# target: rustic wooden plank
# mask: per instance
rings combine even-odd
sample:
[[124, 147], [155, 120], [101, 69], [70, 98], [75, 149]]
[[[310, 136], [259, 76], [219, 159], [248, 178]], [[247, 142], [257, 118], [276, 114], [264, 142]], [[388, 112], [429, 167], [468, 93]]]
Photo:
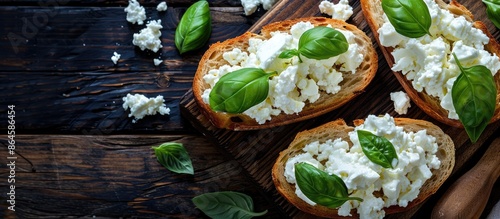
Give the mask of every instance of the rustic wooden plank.
[[[298, 218], [311, 218], [312, 216], [304, 213], [292, 206], [278, 194], [274, 187], [270, 174], [272, 166], [280, 151], [286, 148], [298, 131], [315, 127], [326, 122], [341, 118], [345, 119], [348, 123], [355, 119], [364, 118], [370, 114], [383, 114], [388, 113], [395, 117], [407, 117], [428, 120], [441, 127], [446, 133], [452, 137], [456, 147], [456, 164], [452, 176], [446, 183], [450, 183], [470, 167], [472, 158], [478, 150], [485, 147], [500, 132], [500, 122], [490, 124], [477, 143], [473, 144], [469, 141], [466, 132], [462, 129], [446, 126], [429, 117], [416, 106], [412, 106], [406, 115], [399, 115], [394, 112], [393, 104], [389, 97], [390, 92], [403, 90], [393, 75], [379, 50], [379, 69], [372, 83], [367, 87], [365, 92], [351, 102], [336, 110], [314, 119], [285, 126], [262, 130], [238, 132], [217, 129], [200, 113], [197, 104], [193, 101], [192, 91], [187, 92], [180, 102], [181, 113], [200, 131], [211, 138], [214, 142], [229, 151], [236, 159], [265, 190], [274, 197], [283, 209], [291, 216]], [[305, 4], [301, 1], [291, 0], [283, 0], [278, 2], [274, 9], [267, 13], [248, 30], [255, 32], [259, 32], [262, 26], [268, 23], [297, 17], [316, 16], [321, 16], [318, 7], [319, 3]], [[350, 2], [354, 9], [354, 14], [348, 21], [367, 33], [377, 47], [370, 30], [361, 12], [359, 2]], [[463, 3], [477, 14], [475, 18], [485, 22], [492, 33], [497, 39], [500, 33], [487, 19], [482, 4], [474, 1], [468, 1]], [[437, 200], [437, 195], [426, 203], [426, 207], [419, 210], [421, 206], [409, 212], [390, 216], [390, 218], [408, 218], [414, 215], [425, 218], [430, 216], [430, 210]], [[490, 200], [490, 204], [498, 201], [498, 198]], [[440, 192], [446, 191], [444, 185]]]
[[[245, 193], [253, 198], [256, 210], [269, 210], [268, 216], [272, 218], [281, 217], [281, 213], [272, 201], [266, 198], [259, 187], [251, 180], [242, 167], [221, 148], [206, 142], [206, 138], [197, 135], [29, 135], [16, 135], [15, 183], [7, 183], [10, 170], [4, 164], [0, 171], [0, 185], [2, 189], [0, 218], [36, 218], [77, 217], [129, 217], [152, 218], [163, 217], [186, 218], [204, 218], [204, 214], [195, 207], [191, 200], [194, 196], [209, 192], [230, 190]], [[179, 142], [184, 144], [192, 160], [195, 172], [194, 176], [170, 172], [158, 163], [151, 148], [165, 142]], [[7, 210], [6, 190], [11, 185], [15, 185], [15, 212]], [[6, 164], [10, 162], [7, 150], [1, 150], [0, 163]], [[6, 136], [1, 136], [0, 141], [7, 142]]]
[[[0, 41], [0, 49], [7, 52], [0, 53], [0, 64], [2, 72], [23, 71], [45, 71], [70, 73], [76, 71], [97, 71], [101, 72], [122, 71], [152, 71], [156, 69], [162, 69], [184, 71], [194, 71], [201, 56], [209, 44], [241, 34], [249, 28], [251, 19], [243, 15], [242, 8], [215, 7], [211, 8], [213, 21], [212, 25], [213, 29], [209, 42], [203, 48], [188, 54], [181, 56], [176, 49], [174, 42], [175, 28], [185, 8], [178, 8], [170, 7], [167, 12], [148, 11], [148, 20], [162, 19], [162, 50], [156, 53], [149, 51], [142, 51], [132, 44], [133, 34], [139, 32], [144, 26], [130, 24], [126, 20], [126, 15], [122, 8], [110, 7], [58, 7], [54, 9], [46, 9], [35, 7], [0, 7], [0, 19], [12, 21], [0, 23], [0, 28], [4, 34]], [[114, 51], [122, 54], [119, 64], [115, 66], [110, 59]], [[159, 67], [153, 66], [153, 58], [159, 57], [166, 61]]]
[[[17, 105], [19, 114], [17, 118], [18, 128], [26, 133], [60, 133], [85, 134], [98, 132], [107, 134], [118, 133], [158, 133], [166, 131], [183, 132], [192, 132], [191, 126], [186, 126], [179, 114], [178, 105], [179, 99], [191, 86], [192, 79], [200, 58], [209, 44], [238, 35], [247, 30], [251, 23], [250, 19], [242, 15], [242, 8], [213, 7], [211, 11], [213, 18], [213, 30], [210, 40], [204, 48], [181, 56], [176, 50], [173, 39], [178, 20], [185, 8], [171, 8], [166, 12], [151, 12], [151, 19], [161, 18], [163, 23], [162, 38], [163, 49], [157, 53], [143, 51], [132, 45], [132, 35], [143, 27], [127, 23], [123, 9], [116, 7], [59, 7], [55, 9], [46, 9], [35, 7], [0, 7], [0, 19], [19, 22], [0, 22], [0, 29], [4, 30], [7, 37], [0, 38], [0, 49], [7, 52], [0, 53], [0, 86], [4, 92], [0, 97], [3, 103]], [[128, 93], [140, 93], [149, 96], [164, 95], [167, 106], [172, 110], [169, 116], [148, 116], [133, 125], [121, 106], [122, 102], [121, 98]], [[23, 24], [24, 19], [33, 25], [37, 14], [54, 15], [30, 32], [28, 23]], [[18, 35], [26, 40], [13, 46], [9, 34]], [[117, 65], [112, 64], [110, 58], [115, 50], [122, 55]], [[159, 66], [154, 66], [153, 59], [160, 57], [164, 62]], [[2, 106], [0, 114], [4, 114], [8, 110]], [[0, 122], [6, 124], [6, 118], [1, 117]], [[1, 126], [0, 130], [5, 130], [6, 126]]]
[[[0, 118], [0, 124], [7, 124], [7, 105], [15, 105], [16, 117], [16, 129], [21, 133], [43, 133], [52, 134], [56, 133], [77, 134], [103, 134], [130, 133], [134, 134], [145, 133], [149, 134], [169, 132], [193, 132], [192, 128], [181, 118], [178, 108], [179, 99], [191, 86], [192, 73], [156, 70], [149, 72], [135, 72], [125, 73], [115, 72], [103, 73], [75, 72], [71, 74], [43, 72], [31, 72], [27, 74], [0, 73], [0, 78], [2, 86], [6, 93], [0, 97], [3, 106], [0, 107], [0, 115], [5, 115]], [[129, 93], [133, 94], [138, 93], [149, 97], [164, 96], [166, 106], [171, 109], [170, 115], [161, 115], [147, 116], [135, 123], [128, 116], [130, 110], [124, 110], [122, 106], [123, 102], [122, 98]], [[7, 125], [1, 125], [0, 130], [7, 130]]]
[[[0, 6], [38, 6], [42, 7], [77, 6], [103, 6], [110, 7], [108, 6], [125, 7], [128, 5], [128, 0], [92, 0], [80, 1], [58, 0], [0, 0]], [[141, 5], [145, 7], [155, 7], [161, 2], [167, 2], [167, 5], [172, 6], [178, 6], [187, 7], [198, 0], [138, 0]], [[208, 0], [210, 6], [219, 7], [241, 7], [241, 3], [240, 0]]]

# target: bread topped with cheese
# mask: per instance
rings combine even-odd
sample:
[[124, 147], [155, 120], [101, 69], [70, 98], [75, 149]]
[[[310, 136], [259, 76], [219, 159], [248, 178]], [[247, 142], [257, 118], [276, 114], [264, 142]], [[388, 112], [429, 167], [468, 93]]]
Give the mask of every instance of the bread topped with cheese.
[[[380, 0], [361, 0], [362, 11], [389, 66], [393, 70], [394, 74], [412, 101], [427, 114], [442, 123], [456, 127], [463, 127], [455, 111], [450, 93], [452, 83], [459, 73], [452, 53], [456, 54], [464, 67], [470, 67], [474, 65], [485, 65], [494, 75], [494, 80], [497, 88], [495, 112], [490, 122], [497, 121], [500, 117], [500, 78], [499, 67], [500, 47], [483, 22], [474, 20], [473, 14], [464, 6], [453, 0], [448, 4], [440, 0], [424, 0], [432, 16], [432, 23], [430, 29], [431, 36], [424, 36], [418, 39], [423, 44], [413, 42], [409, 43], [408, 39], [391, 31], [383, 9]], [[414, 62], [416, 67], [411, 70], [407, 62]], [[410, 43], [415, 48], [408, 48]], [[435, 54], [445, 54], [445, 57]], [[442, 48], [434, 47], [439, 44]], [[396, 42], [401, 38], [403, 42]], [[406, 48], [401, 47], [406, 43]]]
[[[272, 169], [272, 178], [277, 191], [287, 200], [301, 211], [321, 217], [332, 218], [382, 218], [387, 215], [405, 211], [421, 203], [438, 190], [452, 172], [455, 162], [455, 153], [454, 144], [450, 137], [437, 126], [427, 121], [407, 118], [393, 118], [386, 114], [385, 116], [375, 116], [371, 115], [364, 120], [360, 119], [353, 122], [354, 126], [348, 126], [342, 118], [312, 129], [299, 132], [287, 148], [280, 153]], [[349, 197], [362, 197], [363, 202], [349, 201], [340, 208], [330, 208], [319, 204], [309, 203], [297, 190], [296, 178], [292, 177], [294, 169], [293, 165], [301, 162], [309, 163], [321, 169], [329, 174], [335, 174], [343, 179], [348, 189]], [[394, 145], [399, 157], [398, 165], [391, 170], [386, 169], [370, 164], [369, 160], [362, 158], [363, 154], [360, 150], [359, 141], [355, 144], [352, 139], [358, 136], [352, 132], [358, 129], [373, 131], [374, 127], [377, 131], [373, 134], [386, 137]], [[413, 197], [407, 193], [414, 183], [422, 183], [415, 175], [429, 170], [432, 174], [415, 192]], [[400, 172], [404, 172], [393, 180], [389, 178]], [[414, 164], [417, 159], [427, 164]], [[413, 143], [404, 145], [400, 142], [413, 141]], [[435, 157], [439, 160], [440, 164], [435, 166]], [[373, 175], [373, 170], [379, 171], [372, 177], [367, 175]], [[421, 140], [430, 136], [428, 142]], [[353, 160], [359, 160], [360, 164], [356, 164]], [[375, 124], [384, 124], [383, 128]], [[413, 161], [408, 161], [409, 157], [413, 157]], [[407, 137], [390, 137], [399, 135]], [[370, 124], [364, 124], [368, 119]], [[402, 135], [402, 132], [411, 133]], [[412, 184], [408, 185], [408, 179]], [[376, 209], [375, 205], [382, 209]], [[407, 139], [403, 141], [397, 139]]]
[[[248, 32], [234, 38], [212, 44], [200, 60], [193, 82], [193, 93], [200, 110], [211, 122], [215, 127], [234, 130], [244, 130], [261, 129], [284, 125], [312, 118], [329, 112], [345, 104], [363, 92], [375, 76], [378, 66], [378, 57], [371, 40], [366, 34], [355, 26], [343, 21], [321, 17], [308, 17], [276, 22], [263, 27], [260, 34]], [[208, 101], [208, 93], [222, 74], [246, 67], [259, 67], [267, 71], [264, 62], [271, 62], [272, 69], [278, 68], [277, 75], [270, 79], [269, 95], [266, 100], [242, 113], [230, 113], [213, 110]], [[284, 47], [280, 49], [277, 45], [266, 44], [273, 36], [281, 34], [284, 39], [290, 39], [289, 44], [297, 43], [299, 35], [306, 29], [318, 26], [327, 26], [340, 31], [344, 34], [349, 42], [349, 50], [335, 58], [324, 60], [315, 60], [302, 57], [303, 62], [299, 62], [297, 57], [291, 59], [279, 60], [277, 52], [284, 51]], [[297, 73], [285, 75], [279, 70], [285, 71], [291, 65], [296, 65]], [[353, 69], [353, 61], [360, 65]], [[278, 44], [282, 41], [277, 40]]]

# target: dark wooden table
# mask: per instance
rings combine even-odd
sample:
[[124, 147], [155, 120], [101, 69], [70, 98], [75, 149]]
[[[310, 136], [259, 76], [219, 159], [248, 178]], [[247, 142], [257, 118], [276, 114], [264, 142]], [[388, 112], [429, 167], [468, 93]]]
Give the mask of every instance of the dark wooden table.
[[[103, 0], [81, 1], [55, 0], [0, 0], [0, 137], [2, 148], [0, 155], [0, 218], [119, 218], [202, 218], [206, 216], [190, 202], [193, 197], [202, 193], [228, 190], [241, 192], [252, 196], [257, 211], [268, 210], [267, 218], [307, 217], [289, 204], [275, 192], [270, 176], [271, 166], [280, 151], [284, 149], [298, 131], [338, 118], [350, 121], [372, 114], [389, 113], [396, 116], [388, 93], [402, 89], [393, 76], [379, 51], [379, 72], [365, 93], [348, 105], [318, 118], [292, 125], [265, 130], [245, 132], [234, 132], [215, 129], [201, 116], [192, 100], [191, 82], [199, 60], [208, 44], [200, 50], [179, 56], [173, 41], [176, 26], [182, 14], [193, 1], [169, 0], [167, 12], [156, 12], [156, 5], [161, 1], [140, 1], [146, 8], [147, 20], [162, 19], [162, 51], [155, 53], [142, 51], [132, 44], [132, 35], [144, 27], [128, 23], [125, 18], [126, 0], [114, 1]], [[293, 17], [320, 15], [317, 6], [320, 1], [308, 1], [280, 0], [274, 9], [267, 12], [261, 9], [253, 15], [245, 16], [239, 0], [215, 0], [210, 2], [213, 31], [209, 44], [236, 36], [248, 30], [256, 32], [266, 23]], [[454, 140], [457, 150], [457, 164], [453, 174], [438, 193], [414, 211], [396, 217], [428, 217], [433, 205], [449, 185], [474, 165], [499, 132], [500, 122], [490, 125], [476, 144], [471, 144], [463, 130], [439, 124]], [[171, 141], [183, 143], [192, 159], [195, 171], [193, 176], [176, 174], [168, 171], [157, 162], [151, 147]], [[122, 98], [128, 93], [140, 93], [150, 97], [163, 95], [171, 111], [170, 115], [148, 116], [134, 124], [122, 106]], [[484, 21], [497, 39], [500, 33], [487, 19], [481, 2], [469, 0], [462, 2], [475, 13], [477, 19]], [[10, 104], [15, 106], [15, 155], [9, 155], [8, 145], [8, 113]], [[357, 1], [351, 1], [355, 13], [348, 22], [355, 24], [372, 37], [362, 15]], [[413, 105], [406, 116], [434, 121]], [[484, 214], [499, 200], [500, 194], [496, 185]], [[9, 210], [10, 188], [15, 185], [15, 211]], [[121, 54], [120, 62], [115, 66], [110, 59], [115, 51]], [[12, 156], [16, 156], [14, 173], [8, 167]], [[160, 57], [164, 62], [156, 67], [152, 59]]]

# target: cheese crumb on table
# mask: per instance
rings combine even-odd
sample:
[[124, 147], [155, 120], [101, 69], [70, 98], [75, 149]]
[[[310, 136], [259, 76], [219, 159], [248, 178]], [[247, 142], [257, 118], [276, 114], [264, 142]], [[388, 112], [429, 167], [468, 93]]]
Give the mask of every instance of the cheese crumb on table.
[[159, 18], [157, 21], [153, 20], [148, 22], [146, 26], [146, 28], [144, 28], [138, 33], [134, 33], [133, 38], [133, 44], [137, 46], [142, 50], [148, 49], [154, 52], [156, 52], [162, 47], [160, 38], [161, 34], [162, 34], [160, 30], [163, 28], [161, 24], [161, 20]]
[[247, 16], [253, 14], [262, 3], [262, 5], [264, 10], [268, 10], [278, 1], [276, 0], [241, 0], [241, 3]]
[[163, 61], [159, 59], [153, 59], [154, 65], [156, 66], [160, 65]]
[[408, 109], [410, 106], [410, 100], [408, 96], [405, 92], [401, 91], [397, 92], [394, 92], [390, 93], [390, 97], [394, 104], [395, 111], [399, 114], [406, 114]]
[[145, 22], [144, 21], [146, 18], [145, 8], [138, 3], [137, 0], [129, 0], [129, 4], [128, 5], [124, 10], [126, 13], [127, 11], [127, 21], [133, 24], [137, 23], [137, 24], [141, 25]]
[[116, 65], [121, 56], [121, 54], [119, 54], [116, 52], [114, 52], [113, 57], [112, 55], [111, 59], [115, 65]]
[[159, 95], [154, 98], [148, 98], [141, 94], [136, 94], [132, 95], [127, 93], [127, 96], [122, 98], [123, 102], [124, 100], [123, 106], [124, 110], [130, 109], [129, 117], [134, 117], [132, 122], [135, 123], [140, 119], [147, 115], [155, 115], [158, 113], [162, 115], [170, 114], [170, 108], [166, 108], [164, 101], [163, 96]]
[[165, 3], [167, 2], [162, 2], [158, 4], [156, 9], [158, 10], [156, 11], [166, 11], [168, 8], [167, 4]]
[[348, 20], [353, 13], [353, 9], [349, 4], [348, 0], [340, 0], [337, 5], [327, 0], [324, 0], [320, 3], [319, 8], [321, 13], [329, 15], [334, 19], [344, 20], [344, 21]]

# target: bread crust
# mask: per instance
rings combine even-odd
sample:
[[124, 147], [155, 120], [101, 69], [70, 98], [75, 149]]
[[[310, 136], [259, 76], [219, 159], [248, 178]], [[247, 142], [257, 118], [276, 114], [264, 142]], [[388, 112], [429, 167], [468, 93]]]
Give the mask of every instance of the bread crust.
[[[371, 82], [377, 72], [378, 64], [378, 56], [369, 37], [355, 26], [340, 20], [336, 20], [322, 17], [308, 17], [272, 23], [262, 28], [260, 35], [248, 32], [242, 35], [222, 42], [218, 42], [210, 46], [201, 59], [193, 81], [193, 93], [200, 110], [211, 122], [215, 127], [236, 130], [246, 130], [261, 129], [284, 125], [316, 117], [333, 110], [345, 104], [360, 94], [364, 92], [365, 87]], [[272, 116], [270, 121], [263, 124], [258, 124], [255, 120], [244, 114], [234, 114], [213, 111], [208, 104], [204, 103], [201, 97], [205, 89], [209, 88], [208, 84], [204, 82], [203, 77], [211, 69], [216, 69], [223, 65], [228, 63], [222, 58], [222, 54], [235, 48], [239, 48], [245, 51], [248, 46], [248, 39], [252, 37], [257, 37], [262, 39], [266, 39], [270, 38], [270, 32], [277, 31], [289, 32], [290, 26], [301, 21], [310, 22], [315, 26], [322, 26], [331, 25], [332, 27], [347, 30], [353, 32], [356, 37], [356, 42], [363, 47], [362, 51], [366, 51], [364, 60], [363, 61], [355, 74], [348, 73], [343, 74], [344, 80], [340, 83], [341, 89], [338, 93], [332, 95], [322, 92], [320, 98], [313, 104], [307, 102], [302, 111], [296, 114], [286, 114], [282, 112], [280, 115]]]
[[[339, 119], [315, 128], [298, 133], [287, 149], [280, 153], [272, 169], [272, 178], [278, 192], [297, 208], [312, 215], [329, 218], [358, 218], [359, 216], [354, 210], [350, 211], [352, 216], [348, 217], [344, 216], [339, 216], [337, 209], [333, 209], [318, 205], [314, 206], [310, 205], [298, 197], [295, 193], [295, 185], [289, 184], [284, 177], [285, 165], [288, 159], [302, 152], [302, 148], [309, 143], [316, 141], [324, 142], [329, 139], [333, 139], [340, 138], [347, 141], [351, 147], [352, 144], [349, 139], [348, 132], [353, 131], [355, 127], [346, 125], [345, 120]], [[426, 129], [428, 134], [434, 136], [438, 145], [438, 151], [436, 154], [441, 162], [440, 168], [432, 170], [433, 175], [423, 185], [417, 198], [408, 203], [407, 207], [392, 206], [384, 209], [386, 215], [406, 211], [415, 206], [421, 203], [438, 190], [451, 173], [454, 167], [455, 161], [455, 150], [453, 140], [437, 126], [428, 121], [406, 118], [394, 118], [395, 122], [397, 126], [402, 126], [406, 132], [412, 131], [416, 132], [419, 130]], [[356, 120], [352, 122], [357, 126], [364, 122], [363, 120]]]
[[[448, 111], [441, 107], [439, 99], [431, 96], [424, 92], [419, 92], [414, 89], [410, 80], [409, 80], [400, 72], [393, 72], [397, 79], [413, 102], [423, 111], [430, 116], [440, 122], [450, 126], [463, 128], [462, 123], [458, 120], [448, 118]], [[367, 22], [388, 64], [391, 68], [394, 64], [394, 59], [391, 54], [393, 47], [385, 47], [381, 45], [379, 38], [378, 29], [383, 25], [383, 11], [380, 5], [381, 0], [361, 0], [361, 8]], [[449, 4], [447, 4], [441, 0], [435, 0], [440, 7], [448, 10], [458, 16], [464, 16], [468, 21], [473, 22], [473, 26], [479, 29], [489, 37], [489, 42], [485, 47], [488, 51], [495, 54], [500, 58], [500, 45], [488, 30], [485, 24], [480, 21], [475, 21], [472, 13], [464, 6], [460, 4], [455, 0], [451, 0]], [[497, 72], [494, 78], [497, 89], [496, 102], [500, 102], [500, 72]], [[496, 104], [496, 106], [494, 114], [490, 121], [490, 123], [497, 121], [500, 117], [500, 104]]]

